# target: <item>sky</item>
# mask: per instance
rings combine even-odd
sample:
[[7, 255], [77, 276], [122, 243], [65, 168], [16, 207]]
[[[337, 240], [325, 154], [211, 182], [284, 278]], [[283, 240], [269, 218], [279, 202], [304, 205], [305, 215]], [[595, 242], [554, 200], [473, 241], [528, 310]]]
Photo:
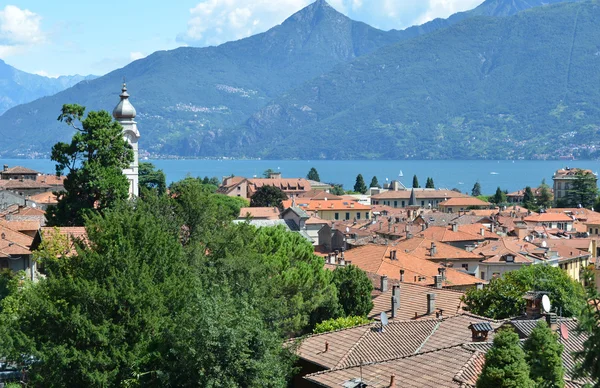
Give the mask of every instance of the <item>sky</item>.
[[[183, 46], [204, 47], [242, 38], [265, 31], [282, 22], [293, 13], [310, 4], [313, 0], [107, 0], [100, 1], [58, 0], [0, 0], [0, 58], [10, 65], [27, 72], [53, 77], [61, 75], [86, 74], [102, 75], [159, 50], [168, 50]], [[383, 30], [402, 29], [440, 17], [444, 18], [454, 13], [474, 8], [483, 0], [328, 0], [329, 4], [352, 19], [362, 21]]]

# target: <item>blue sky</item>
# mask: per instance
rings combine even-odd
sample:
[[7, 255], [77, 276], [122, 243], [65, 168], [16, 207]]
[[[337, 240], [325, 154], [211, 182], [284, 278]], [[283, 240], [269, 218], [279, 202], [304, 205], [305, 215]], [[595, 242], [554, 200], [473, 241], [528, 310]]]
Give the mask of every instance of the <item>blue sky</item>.
[[[60, 0], [8, 0], [8, 4], [0, 1], [0, 59], [17, 68], [28, 72], [51, 76], [70, 74], [91, 74], [102, 75], [158, 50], [167, 50], [182, 46], [207, 46], [241, 38], [267, 30], [314, 0], [119, 0], [88, 1]], [[382, 29], [401, 29], [439, 17], [446, 17], [453, 13], [473, 8], [483, 0], [327, 0], [333, 7], [352, 18]]]

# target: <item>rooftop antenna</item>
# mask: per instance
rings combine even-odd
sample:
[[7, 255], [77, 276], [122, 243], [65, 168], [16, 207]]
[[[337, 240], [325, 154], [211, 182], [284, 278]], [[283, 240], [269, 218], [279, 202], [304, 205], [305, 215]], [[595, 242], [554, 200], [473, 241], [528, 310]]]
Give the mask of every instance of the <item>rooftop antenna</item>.
[[385, 312], [381, 312], [380, 316], [381, 326], [380, 332], [384, 332], [384, 329], [389, 323], [387, 315]]

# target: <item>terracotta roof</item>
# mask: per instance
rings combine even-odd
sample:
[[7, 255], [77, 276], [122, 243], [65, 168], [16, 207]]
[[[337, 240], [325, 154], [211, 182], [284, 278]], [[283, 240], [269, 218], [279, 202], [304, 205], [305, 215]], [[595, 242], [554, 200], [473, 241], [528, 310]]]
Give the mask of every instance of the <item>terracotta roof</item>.
[[[434, 276], [438, 275], [440, 266], [427, 260], [424, 260], [391, 246], [384, 246], [372, 244], [368, 244], [363, 246], [352, 249], [345, 252], [345, 259], [365, 271], [387, 276], [391, 279], [396, 279], [400, 280], [400, 269], [404, 270], [404, 282], [430, 285], [434, 285]], [[446, 279], [444, 283], [447, 286], [455, 286], [474, 285], [482, 281], [472, 276], [448, 267], [446, 270]], [[396, 250], [396, 259], [391, 261], [390, 256], [392, 250]]]
[[37, 231], [40, 227], [40, 222], [37, 220], [0, 220], [0, 225], [5, 226], [10, 229], [20, 232], [25, 231]]
[[0, 182], [0, 187], [6, 190], [29, 189], [49, 189], [51, 186], [45, 183], [39, 182], [35, 180], [31, 179], [25, 179], [21, 180], [13, 179], [2, 179]]
[[488, 202], [486, 202], [474, 197], [464, 197], [460, 198], [451, 198], [441, 203], [437, 206], [442, 207], [459, 206], [468, 207], [473, 206], [486, 207], [492, 205]]
[[[450, 190], [443, 189], [414, 189], [414, 192], [417, 199], [430, 199], [453, 198], [466, 198], [470, 197], [469, 195]], [[412, 190], [400, 190], [394, 191], [390, 190], [372, 196], [371, 199], [403, 199], [407, 200], [410, 198]]]
[[47, 184], [53, 186], [60, 186], [64, 185], [64, 182], [66, 178], [66, 176], [57, 176], [54, 174], [41, 174], [36, 177], [36, 181]]
[[85, 245], [89, 244], [87, 233], [85, 227], [43, 227], [39, 229], [42, 240], [46, 240], [55, 238], [56, 233], [67, 237], [68, 248], [68, 252], [66, 252], [66, 256], [70, 256], [77, 253], [76, 244], [80, 242]]
[[18, 210], [17, 214], [24, 216], [45, 216], [45, 211], [38, 208], [26, 207], [25, 207]]
[[[507, 197], [521, 197], [525, 195], [525, 187], [524, 189], [513, 192], [507, 194]], [[534, 196], [540, 196], [542, 188], [540, 187], [532, 187], [531, 189]], [[553, 195], [553, 189], [550, 187], [548, 187], [548, 192]]]
[[423, 231], [418, 234], [418, 236], [430, 239], [436, 241], [447, 242], [470, 241], [480, 241], [486, 239], [482, 236], [477, 234], [473, 234], [461, 231], [453, 231], [452, 226], [444, 227], [435, 227], [430, 227]]
[[0, 171], [0, 173], [5, 174], [17, 174], [28, 175], [39, 174], [39, 172], [25, 167], [19, 166], [15, 166], [3, 171]]
[[29, 196], [28, 199], [37, 203], [44, 204], [54, 204], [58, 203], [58, 200], [56, 195], [51, 192], [43, 192], [45, 193], [41, 193]]
[[496, 241], [489, 241], [482, 244], [472, 251], [474, 253], [486, 258], [483, 262], [487, 263], [500, 262], [506, 262], [506, 256], [510, 255], [514, 256], [514, 263], [521, 264], [532, 264], [534, 260], [527, 255], [531, 252], [539, 248], [536, 245], [520, 240], [514, 237], [506, 237]]
[[298, 195], [297, 198], [310, 199], [319, 200], [323, 200], [326, 198], [329, 200], [340, 200], [343, 198], [342, 197], [326, 192], [322, 190], [311, 190], [304, 193]]
[[[442, 242], [434, 242], [432, 239], [420, 238], [419, 237], [401, 241], [396, 244], [395, 248], [411, 254], [422, 259], [436, 260], [437, 259], [469, 259], [478, 260], [482, 258], [480, 256], [467, 251]], [[432, 243], [436, 243], [436, 252], [433, 256], [431, 252]]]
[[332, 222], [328, 220], [324, 220], [313, 216], [314, 217], [310, 217], [309, 219], [305, 221], [305, 224], [309, 225], [324, 224], [331, 225]]
[[557, 213], [540, 213], [542, 214], [532, 215], [524, 218], [524, 222], [540, 223], [547, 222], [573, 222], [573, 218], [565, 214]]
[[566, 168], [557, 170], [554, 174], [553, 178], [557, 178], [574, 177], [579, 173], [588, 174], [593, 174], [592, 170], [586, 169], [574, 168], [570, 168]]
[[276, 207], [244, 207], [240, 209], [239, 218], [245, 218], [249, 216], [256, 219], [278, 219], [280, 215], [280, 210]]
[[[306, 211], [333, 211], [338, 210], [342, 211], [349, 210], [360, 210], [369, 211], [371, 210], [370, 206], [364, 205], [357, 202], [340, 200], [308, 200], [296, 199], [296, 205]], [[292, 200], [283, 201], [283, 206], [286, 208], [292, 206]]]
[[[479, 223], [474, 223], [470, 224], [460, 225], [458, 226], [459, 231], [464, 232], [475, 235], [480, 235], [487, 240], [496, 240], [501, 237], [497, 234], [491, 232], [488, 227], [483, 224]], [[483, 235], [482, 233], [483, 230]]]
[[3, 224], [0, 227], [0, 241], [12, 242], [28, 248], [32, 245], [33, 238], [27, 235], [9, 228]]

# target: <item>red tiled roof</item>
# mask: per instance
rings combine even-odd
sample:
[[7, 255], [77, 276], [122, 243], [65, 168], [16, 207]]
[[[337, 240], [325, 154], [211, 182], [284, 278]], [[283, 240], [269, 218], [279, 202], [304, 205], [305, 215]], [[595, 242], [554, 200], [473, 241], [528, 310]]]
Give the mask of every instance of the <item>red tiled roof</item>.
[[452, 226], [444, 227], [438, 226], [428, 227], [425, 231], [420, 232], [418, 236], [430, 239], [436, 241], [448, 242], [469, 241], [480, 241], [485, 239], [483, 236], [460, 231], [460, 227], [456, 232], [452, 230]]
[[540, 213], [542, 214], [532, 215], [524, 218], [525, 222], [537, 223], [550, 222], [573, 222], [573, 218], [565, 214], [557, 213]]
[[245, 218], [249, 216], [256, 219], [278, 219], [280, 215], [280, 210], [276, 207], [245, 207], [240, 209], [239, 218]]
[[43, 192], [45, 193], [41, 193], [29, 196], [28, 199], [37, 203], [44, 204], [54, 204], [58, 203], [58, 200], [56, 195], [51, 192]]
[[17, 174], [28, 175], [39, 174], [39, 172], [25, 167], [19, 166], [15, 166], [0, 172], [3, 174]]
[[451, 198], [441, 203], [437, 206], [442, 207], [461, 206], [464, 207], [476, 206], [483, 207], [490, 206], [491, 204], [474, 197], [465, 197], [461, 198]]
[[[430, 199], [453, 198], [466, 198], [470, 197], [469, 195], [454, 191], [450, 190], [432, 189], [415, 189], [414, 191], [416, 199]], [[371, 198], [376, 200], [381, 199], [403, 199], [408, 200], [411, 195], [411, 190], [400, 190], [396, 191], [386, 191], [372, 196]]]
[[[296, 199], [296, 205], [302, 209], [306, 211], [330, 211], [341, 210], [339, 211], [348, 210], [362, 210], [369, 211], [371, 210], [370, 206], [360, 204], [356, 202], [340, 200], [306, 200]], [[292, 200], [287, 200], [282, 202], [285, 209], [292, 206]]]
[[[470, 259], [479, 260], [480, 256], [477, 255], [460, 248], [458, 248], [442, 242], [435, 242], [432, 240], [419, 237], [401, 241], [395, 245], [395, 249], [404, 251], [422, 259], [428, 259], [432, 260], [439, 259]], [[436, 244], [436, 252], [432, 257], [431, 248], [432, 243]]]

